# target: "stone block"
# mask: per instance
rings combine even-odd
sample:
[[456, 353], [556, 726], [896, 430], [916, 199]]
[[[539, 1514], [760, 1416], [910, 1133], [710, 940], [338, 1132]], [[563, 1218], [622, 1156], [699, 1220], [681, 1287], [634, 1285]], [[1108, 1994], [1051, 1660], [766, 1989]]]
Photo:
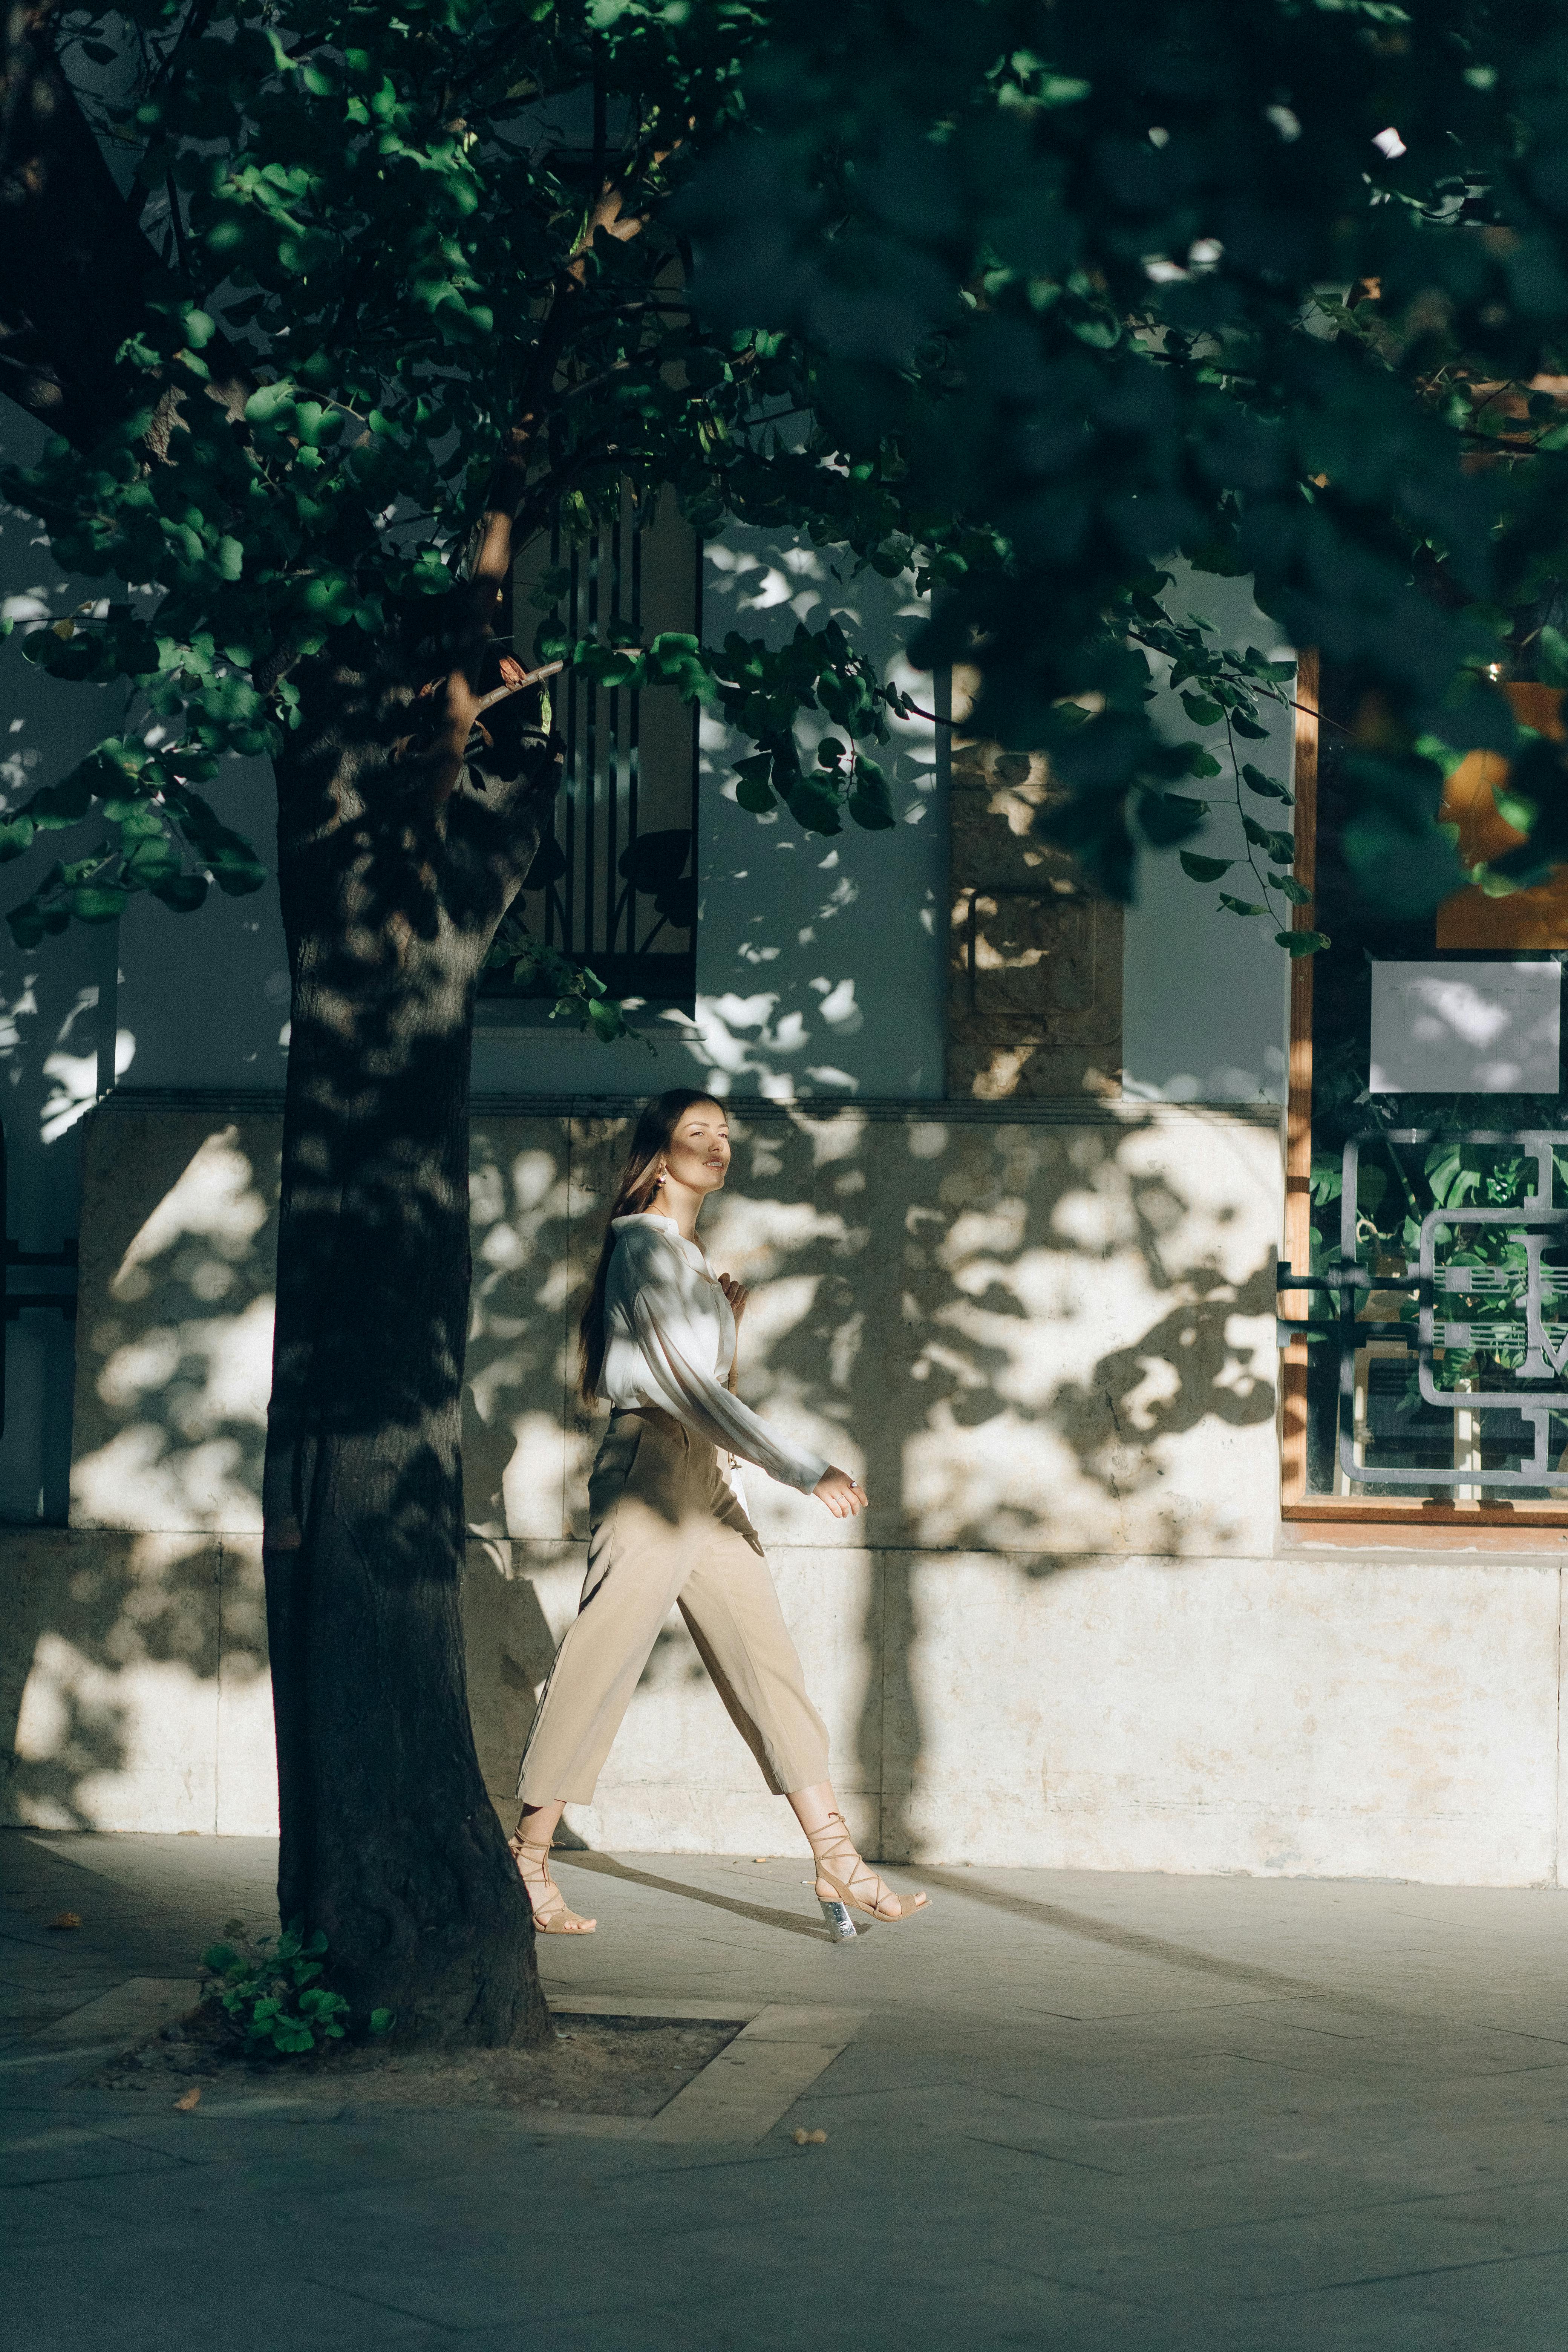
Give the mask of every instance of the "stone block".
[[18, 1530], [5, 1538], [6, 1573], [0, 1580], [0, 1644], [7, 1660], [5, 1821], [39, 1828], [210, 1832], [216, 1827], [218, 1691], [218, 1555], [205, 1538]]
[[1123, 921], [1121, 906], [1090, 891], [1070, 858], [1041, 838], [1035, 823], [1052, 795], [1044, 759], [1000, 751], [994, 744], [961, 743], [954, 746], [951, 803], [951, 932], [947, 1024], [946, 1091], [949, 1097], [979, 1099], [1116, 1097], [1121, 1091]]
[[219, 1834], [268, 1836], [278, 1833], [276, 1738], [268, 1658], [267, 1621], [259, 1537], [226, 1537], [219, 1557], [220, 1640], [219, 1643], [216, 1827]]
[[1559, 1570], [1517, 1561], [1017, 1559], [926, 1556], [909, 1559], [908, 1685], [896, 1706], [891, 1650], [887, 1654], [887, 1817], [914, 1855], [1094, 1869], [1379, 1876], [1477, 1885], [1548, 1884], [1556, 1873]]
[[558, 1539], [563, 1531], [565, 1460], [563, 1425], [575, 1353], [574, 1319], [578, 1306], [569, 1135], [561, 1118], [489, 1118], [480, 1114], [473, 1121], [469, 1193], [474, 1270], [462, 1437], [468, 1519], [476, 1533], [500, 1537], [510, 1531], [544, 1540]]
[[232, 1118], [153, 1108], [96, 1117], [85, 1128], [72, 1484], [72, 1525], [169, 1531], [259, 1528], [259, 1479], [270, 1379], [272, 1267], [275, 1263], [279, 1122], [267, 1116]]

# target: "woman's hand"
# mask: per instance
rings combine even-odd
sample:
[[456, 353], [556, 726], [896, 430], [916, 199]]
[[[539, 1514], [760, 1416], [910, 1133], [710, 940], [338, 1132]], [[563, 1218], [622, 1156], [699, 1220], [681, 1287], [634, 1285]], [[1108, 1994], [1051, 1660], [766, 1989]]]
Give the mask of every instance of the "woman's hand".
[[747, 1289], [735, 1278], [728, 1275], [719, 1276], [720, 1286], [730, 1306], [738, 1331], [749, 1297]]
[[868, 1506], [868, 1498], [864, 1488], [845, 1471], [831, 1465], [813, 1490], [815, 1497], [822, 1502], [837, 1518], [852, 1518]]

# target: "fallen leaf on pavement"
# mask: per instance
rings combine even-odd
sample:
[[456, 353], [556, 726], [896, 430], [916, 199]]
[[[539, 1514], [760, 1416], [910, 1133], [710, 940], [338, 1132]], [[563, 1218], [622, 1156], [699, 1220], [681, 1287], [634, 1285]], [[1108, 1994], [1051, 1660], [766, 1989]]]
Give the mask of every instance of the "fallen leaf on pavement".
[[176, 2110], [187, 2112], [192, 2110], [199, 2104], [202, 2095], [200, 2086], [192, 2086], [174, 2101], [174, 2105]]
[[79, 1928], [82, 1924], [81, 1916], [66, 1910], [47, 1923], [51, 1930], [63, 1930]]

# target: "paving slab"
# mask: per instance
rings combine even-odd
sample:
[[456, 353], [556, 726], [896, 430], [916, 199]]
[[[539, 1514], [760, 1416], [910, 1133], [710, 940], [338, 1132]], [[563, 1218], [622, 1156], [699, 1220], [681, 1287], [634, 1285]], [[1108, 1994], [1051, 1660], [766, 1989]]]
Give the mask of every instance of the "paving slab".
[[117, 1986], [61, 2015], [29, 2038], [31, 2047], [39, 2051], [109, 2044], [130, 2049], [190, 2011], [200, 1995], [200, 1980], [193, 1974], [186, 1978], [130, 1977]]
[[[546, 1990], [560, 2011], [745, 2021], [726, 2052], [654, 2120], [367, 2108], [268, 2089], [176, 2114], [160, 2093], [109, 2095], [72, 2081], [89, 2020], [153, 2013], [229, 1917], [269, 1927], [276, 1852], [266, 1841], [35, 1836], [0, 1837], [0, 2172], [7, 2352], [188, 2351], [468, 2345], [503, 2352], [770, 2352], [830, 2331], [867, 2347], [931, 2343], [1100, 2352], [1563, 2352], [1568, 2276], [1568, 1897], [1563, 1892], [986, 1870], [894, 1871], [932, 1897], [920, 1924], [828, 1943], [800, 1858], [558, 1855], [567, 1899], [598, 1915], [596, 1936], [540, 1945]], [[48, 1930], [66, 1908], [82, 1928]]]

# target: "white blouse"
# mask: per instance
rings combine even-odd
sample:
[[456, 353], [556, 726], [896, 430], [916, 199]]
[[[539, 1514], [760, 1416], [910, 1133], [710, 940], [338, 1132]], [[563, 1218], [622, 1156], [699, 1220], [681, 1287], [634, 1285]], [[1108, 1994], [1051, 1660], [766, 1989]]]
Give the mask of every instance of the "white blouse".
[[735, 1359], [736, 1328], [732, 1311], [700, 1244], [683, 1240], [673, 1218], [644, 1212], [614, 1219], [616, 1240], [607, 1273], [605, 1297], [605, 1354], [599, 1391], [612, 1405], [624, 1409], [649, 1406], [665, 1409], [694, 1434], [805, 1493], [811, 1492], [830, 1466], [825, 1460], [790, 1445], [723, 1385]]

